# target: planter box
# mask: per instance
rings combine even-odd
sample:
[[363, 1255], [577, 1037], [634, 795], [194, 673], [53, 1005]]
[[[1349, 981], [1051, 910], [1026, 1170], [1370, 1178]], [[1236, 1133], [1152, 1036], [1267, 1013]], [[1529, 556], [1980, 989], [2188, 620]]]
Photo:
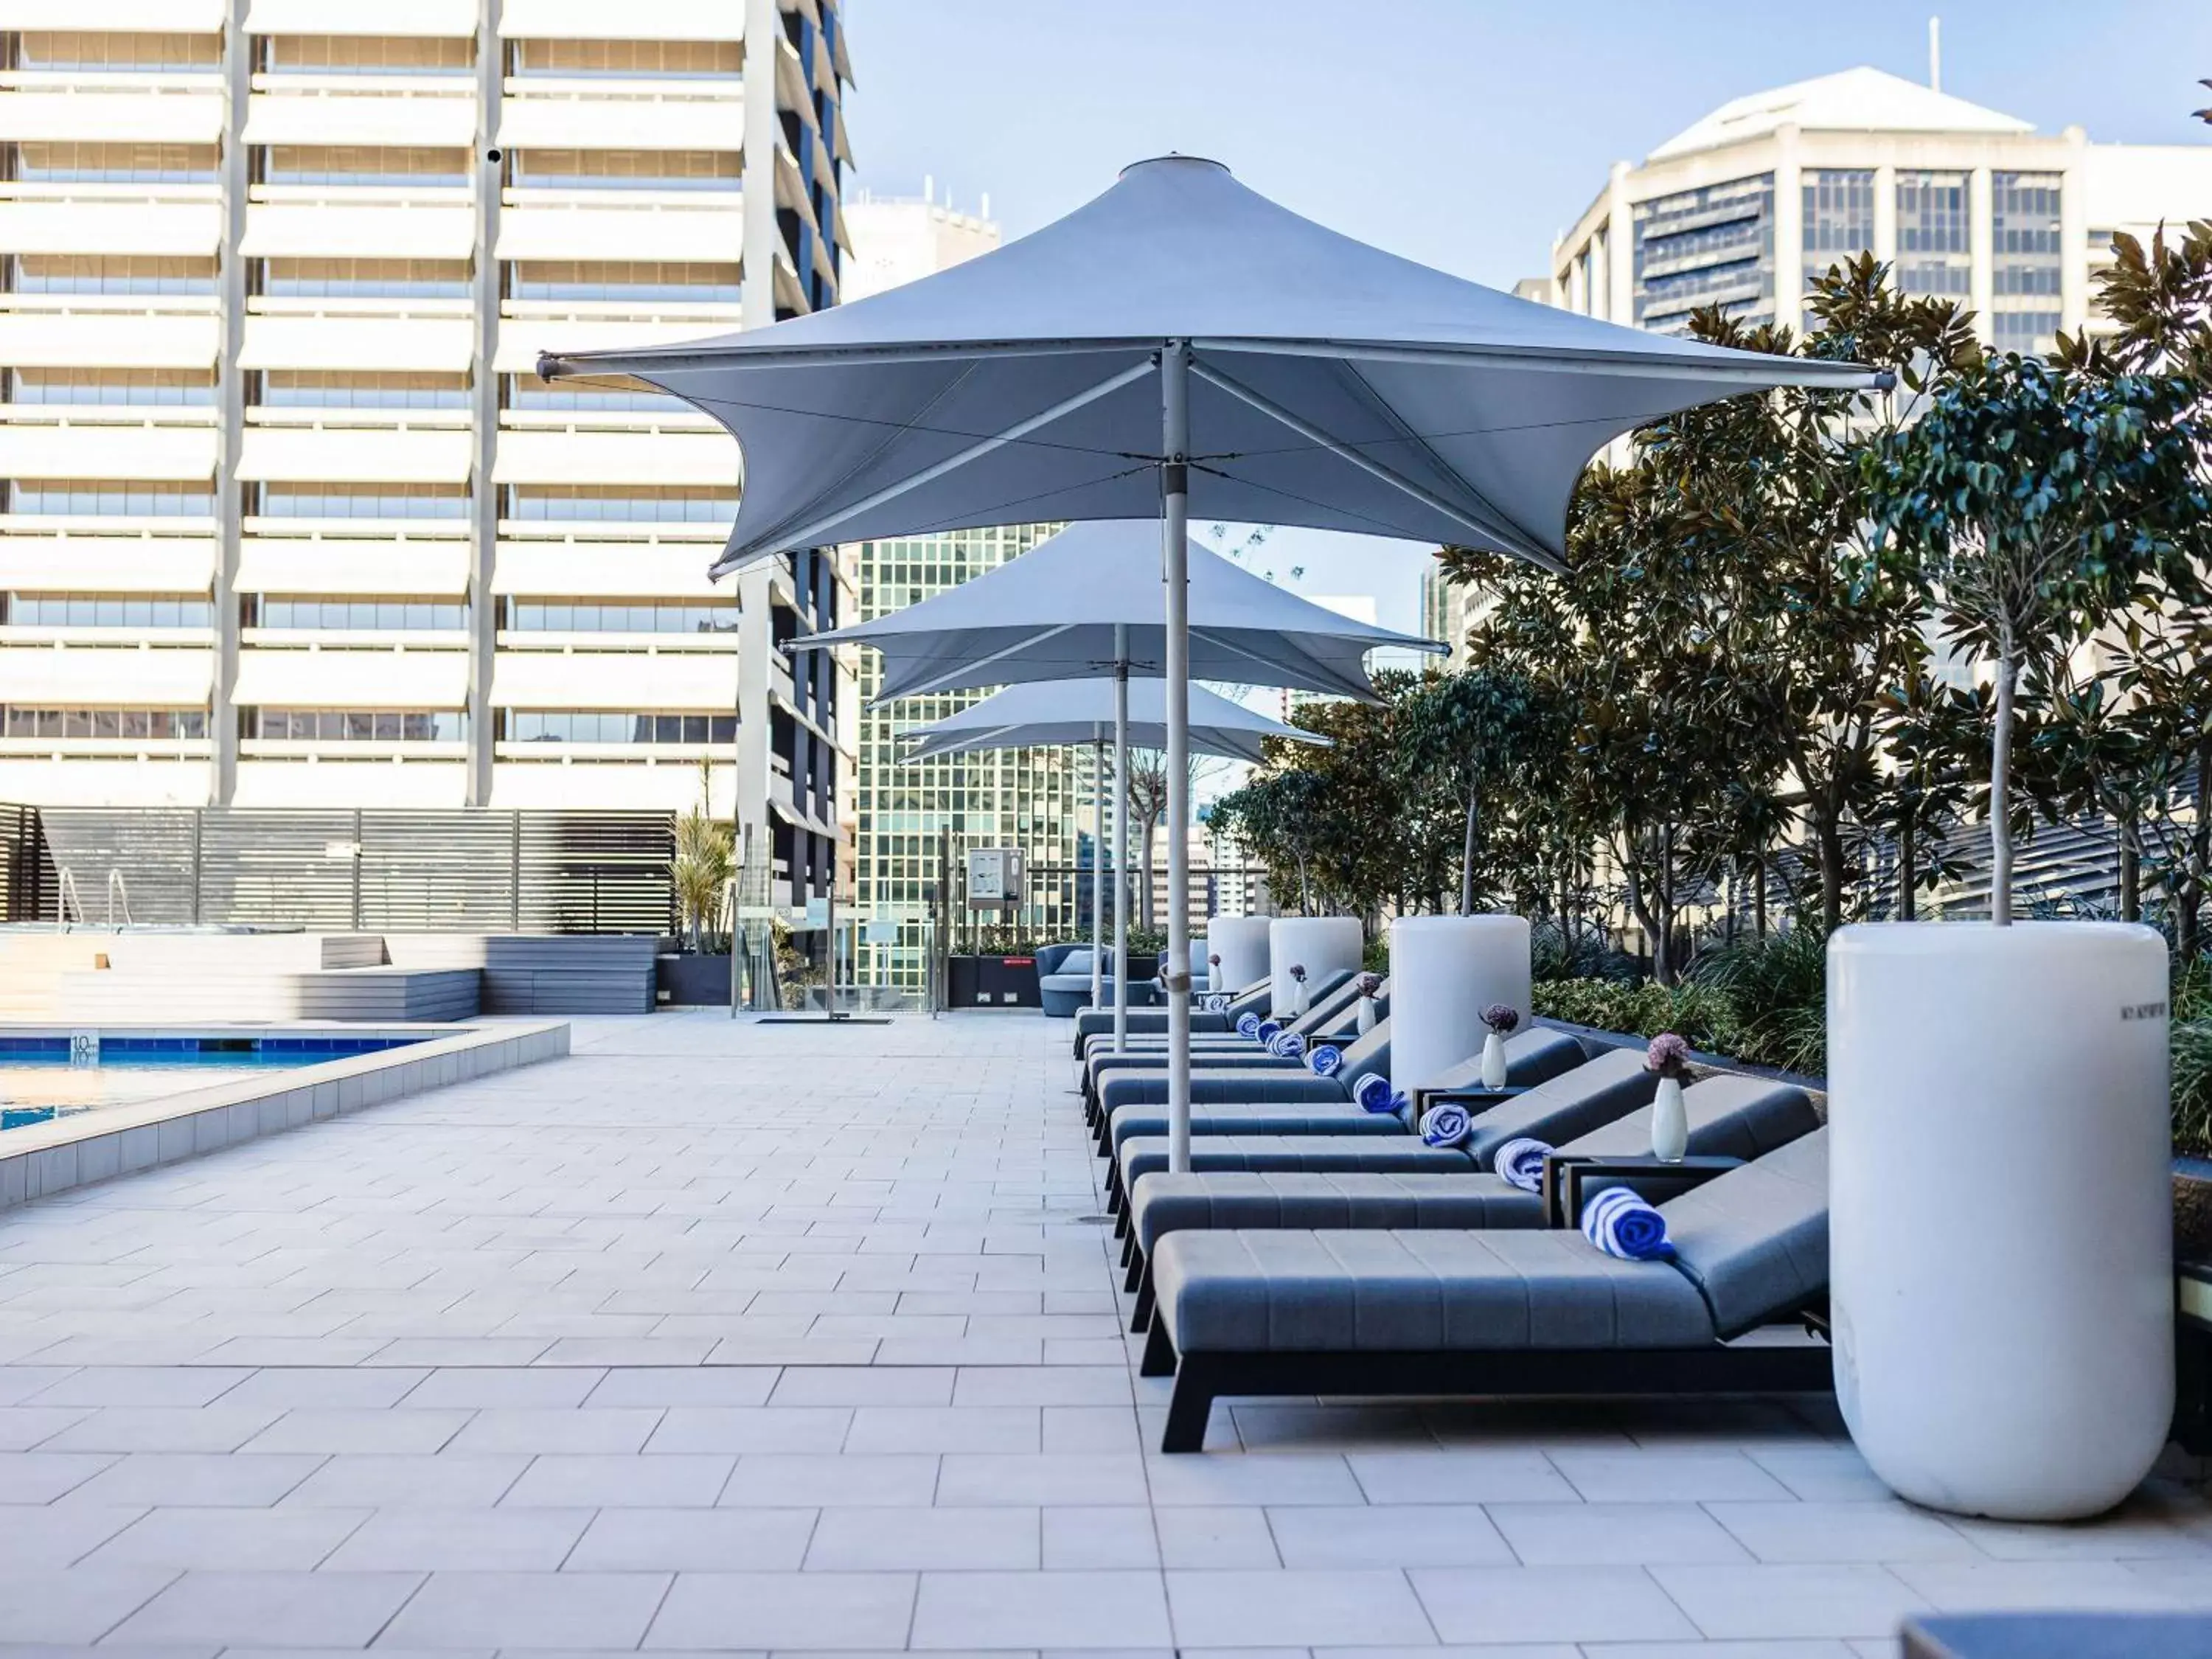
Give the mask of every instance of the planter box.
[[665, 1006], [727, 1006], [730, 999], [731, 957], [724, 955], [662, 955], [656, 959], [657, 1001]]
[[949, 959], [948, 1001], [951, 1007], [1011, 1006], [1041, 1008], [1035, 957], [1026, 955], [1016, 956], [955, 956]]

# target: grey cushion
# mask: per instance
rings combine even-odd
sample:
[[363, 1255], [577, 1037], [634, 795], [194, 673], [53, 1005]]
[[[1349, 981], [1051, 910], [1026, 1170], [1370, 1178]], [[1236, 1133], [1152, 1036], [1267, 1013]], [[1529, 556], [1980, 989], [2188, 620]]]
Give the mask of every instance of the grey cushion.
[[1793, 1309], [1826, 1287], [1828, 1280], [1828, 1169], [1826, 1131], [1821, 1127], [1752, 1163], [1729, 1172], [1662, 1206], [1681, 1274], [1704, 1295], [1717, 1328], [1723, 1337], [1738, 1334]]
[[1179, 1352], [1525, 1350], [1703, 1346], [1715, 1337], [1711, 1318], [1695, 1287], [1669, 1263], [1622, 1261], [1595, 1250], [1577, 1233], [1544, 1231], [1179, 1231], [1163, 1238], [1152, 1262], [1158, 1313]]
[[1050, 976], [1079, 977], [1087, 981], [1091, 971], [1095, 953], [1091, 946], [1079, 946], [1066, 953], [1052, 968]]
[[[1582, 1065], [1588, 1056], [1580, 1042], [1565, 1031], [1535, 1025], [1511, 1035], [1504, 1042], [1510, 1085], [1525, 1087], [1539, 1084]], [[1468, 1059], [1418, 1085], [1425, 1091], [1468, 1091], [1481, 1087], [1482, 1046], [1480, 1041]]]
[[1542, 1209], [1537, 1196], [1479, 1175], [1470, 1168], [1456, 1173], [1148, 1173], [1134, 1185], [1131, 1218], [1137, 1240], [1148, 1256], [1164, 1235], [1186, 1230], [1360, 1229], [1468, 1229], [1540, 1226]]
[[[1189, 1081], [1193, 1103], [1279, 1103], [1290, 1102], [1349, 1103], [1350, 1073], [1324, 1079], [1299, 1064], [1267, 1067], [1194, 1069]], [[1109, 1116], [1130, 1106], [1165, 1106], [1170, 1075], [1164, 1064], [1153, 1069], [1117, 1068], [1102, 1074], [1097, 1097]]]
[[[1741, 1074], [1723, 1073], [1691, 1084], [1684, 1090], [1684, 1108], [1689, 1127], [1689, 1153], [1755, 1159], [1818, 1128], [1820, 1122], [1809, 1097], [1799, 1087]], [[1603, 1156], [1634, 1156], [1650, 1152], [1653, 1107], [1648, 1104], [1581, 1137], [1560, 1150]]]
[[[1462, 1150], [1429, 1146], [1414, 1136], [1401, 1133], [1370, 1135], [1214, 1135], [1193, 1146], [1193, 1171], [1237, 1170], [1350, 1172], [1473, 1172], [1477, 1167]], [[1115, 1154], [1123, 1192], [1132, 1192], [1140, 1179], [1169, 1168], [1169, 1140], [1164, 1137], [1134, 1137], [1121, 1143]]]
[[[1373, 1136], [1407, 1137], [1405, 1125], [1394, 1115], [1370, 1114], [1355, 1105], [1320, 1103], [1304, 1106], [1296, 1103], [1241, 1103], [1217, 1105], [1194, 1105], [1190, 1119], [1192, 1134]], [[1134, 1137], [1164, 1137], [1169, 1133], [1169, 1116], [1163, 1107], [1123, 1107], [1112, 1118], [1111, 1141], [1115, 1146]]]
[[1581, 1137], [1653, 1098], [1658, 1079], [1644, 1067], [1642, 1053], [1617, 1049], [1604, 1053], [1517, 1096], [1499, 1103], [1474, 1118], [1468, 1149], [1475, 1160], [1486, 1167], [1497, 1149], [1509, 1140], [1528, 1136], [1558, 1146]]

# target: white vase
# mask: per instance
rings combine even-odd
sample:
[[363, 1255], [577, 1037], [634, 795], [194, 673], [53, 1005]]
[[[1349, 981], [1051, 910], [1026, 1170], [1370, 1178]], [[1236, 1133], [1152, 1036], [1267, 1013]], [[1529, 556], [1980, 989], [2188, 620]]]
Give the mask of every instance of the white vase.
[[2022, 1522], [2072, 1520], [2100, 1513], [2124, 1499], [2157, 1458], [2171, 1421], [2174, 1379], [2166, 946], [2154, 930], [2112, 922], [1865, 924], [1839, 930], [1827, 949], [1831, 1301], [1837, 1400], [1847, 1428], [1875, 1474], [1903, 1498], [1929, 1507]]
[[1680, 1163], [1686, 1154], [1688, 1127], [1682, 1084], [1679, 1079], [1666, 1077], [1659, 1080], [1652, 1109], [1652, 1152], [1662, 1163]]
[[1506, 1087], [1509, 1073], [1503, 1038], [1498, 1032], [1492, 1030], [1486, 1037], [1481, 1057], [1481, 1083], [1486, 1089], [1498, 1090]]
[[1358, 999], [1356, 1024], [1358, 1031], [1363, 1035], [1370, 1032], [1376, 1020], [1375, 1000], [1363, 995]]

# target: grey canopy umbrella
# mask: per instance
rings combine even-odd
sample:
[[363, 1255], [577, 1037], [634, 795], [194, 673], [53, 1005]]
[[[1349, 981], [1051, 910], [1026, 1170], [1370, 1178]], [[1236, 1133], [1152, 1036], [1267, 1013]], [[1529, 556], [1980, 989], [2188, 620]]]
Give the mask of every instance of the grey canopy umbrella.
[[[1110, 867], [1115, 896], [1114, 953], [1117, 964], [1127, 960], [1127, 799], [1126, 764], [1128, 746], [1163, 749], [1166, 738], [1164, 682], [1156, 678], [1109, 683], [1096, 678], [1016, 684], [945, 719], [904, 732], [915, 746], [902, 758], [907, 763], [990, 750], [1089, 745], [1094, 756], [1093, 848], [1105, 849], [1103, 778], [1109, 741], [1113, 746], [1116, 805]], [[1192, 751], [1258, 763], [1263, 758], [1262, 744], [1270, 738], [1328, 747], [1328, 738], [1279, 722], [1200, 686], [1191, 687], [1189, 745]], [[1102, 858], [1092, 884], [1092, 1006], [1103, 1006]], [[1117, 1039], [1126, 1039], [1126, 1002], [1117, 967], [1115, 997]]]
[[[1188, 822], [1188, 514], [1482, 545], [1558, 568], [1570, 492], [1589, 456], [1608, 441], [1658, 416], [1742, 392], [1798, 383], [1857, 390], [1881, 383], [1857, 366], [1733, 350], [1623, 327], [1504, 295], [1340, 236], [1245, 189], [1216, 162], [1171, 156], [1133, 165], [1099, 198], [1030, 236], [915, 283], [772, 326], [684, 345], [542, 356], [538, 372], [549, 380], [600, 374], [643, 378], [716, 417], [742, 445], [745, 489], [720, 571], [799, 547], [1011, 522], [1158, 517], [1162, 525], [1170, 820]], [[1170, 1095], [1171, 1169], [1188, 1168], [1188, 915], [1170, 905]], [[1170, 847], [1170, 888], [1187, 891], [1187, 850], [1179, 835]]]
[[[915, 605], [875, 620], [794, 641], [799, 649], [860, 642], [882, 653], [878, 701], [952, 690], [1109, 673], [1119, 682], [1160, 676], [1166, 650], [1158, 571], [1158, 530], [1150, 523], [1106, 520], [1073, 525], [993, 571]], [[1443, 645], [1358, 621], [1299, 598], [1243, 569], [1226, 558], [1187, 541], [1190, 678], [1373, 697], [1365, 653], [1381, 645], [1441, 653]], [[1114, 842], [1118, 877], [1127, 844], [1127, 737], [1117, 702], [1113, 775], [1117, 781]], [[1127, 926], [1125, 878], [1113, 886], [1115, 951], [1126, 955]], [[1126, 1010], [1116, 1002], [1114, 1041], [1117, 1051], [1127, 1041]], [[1102, 951], [1094, 951], [1093, 1003], [1099, 1002]], [[1093, 937], [1104, 939], [1094, 885]], [[1164, 733], [1147, 746], [1169, 747]]]

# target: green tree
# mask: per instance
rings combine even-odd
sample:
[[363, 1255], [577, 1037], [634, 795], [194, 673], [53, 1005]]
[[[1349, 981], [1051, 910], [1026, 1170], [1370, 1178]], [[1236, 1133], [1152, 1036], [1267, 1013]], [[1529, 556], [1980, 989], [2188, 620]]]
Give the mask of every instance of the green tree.
[[1944, 389], [1918, 422], [1864, 453], [1878, 545], [1893, 537], [1927, 562], [1952, 639], [1993, 665], [1989, 756], [1993, 921], [2011, 921], [2013, 817], [2012, 753], [2023, 669], [2033, 684], [2054, 684], [2064, 656], [2118, 610], [2139, 598], [2143, 583], [2172, 553], [2172, 525], [2188, 517], [2194, 433], [2184, 417], [2186, 383], [2150, 376], [2089, 377], [2012, 354], [1976, 368]]
[[1449, 802], [1461, 825], [1459, 914], [1474, 914], [1479, 877], [1479, 839], [1486, 802], [1501, 799], [1514, 786], [1539, 735], [1539, 714], [1528, 684], [1522, 678], [1487, 669], [1429, 677], [1399, 702], [1394, 714], [1397, 753], [1407, 775], [1408, 796], [1438, 795]]
[[704, 951], [708, 927], [719, 920], [734, 869], [732, 824], [708, 815], [711, 769], [704, 760], [700, 766], [701, 799], [697, 806], [676, 819], [674, 825], [674, 854], [670, 868], [681, 922], [688, 933], [694, 952]]

